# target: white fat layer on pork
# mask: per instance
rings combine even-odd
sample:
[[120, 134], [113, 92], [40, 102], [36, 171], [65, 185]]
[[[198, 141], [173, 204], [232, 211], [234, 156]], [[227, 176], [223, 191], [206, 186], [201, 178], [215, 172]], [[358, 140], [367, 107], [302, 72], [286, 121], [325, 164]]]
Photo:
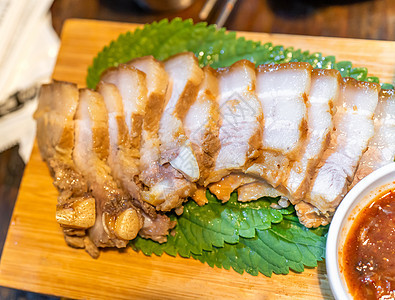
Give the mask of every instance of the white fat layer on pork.
[[108, 120], [103, 101], [99, 93], [86, 89], [80, 90], [80, 99], [75, 118], [75, 146], [73, 154], [74, 161], [76, 166], [86, 178], [94, 196], [96, 200], [96, 220], [95, 224], [88, 232], [91, 239], [97, 247], [113, 246], [122, 247], [126, 246], [127, 241], [116, 239], [110, 232], [103, 218], [106, 204], [114, 200], [114, 198], [119, 196], [119, 190], [111, 175], [111, 171], [106, 162], [108, 155]]
[[311, 177], [324, 152], [328, 145], [329, 137], [333, 127], [333, 103], [339, 95], [340, 73], [334, 70], [313, 70], [311, 86], [309, 98], [309, 104], [307, 108], [308, 116], [308, 120], [307, 125], [308, 129], [305, 146], [301, 151], [301, 156], [299, 160], [293, 162], [292, 166], [289, 172], [288, 177], [284, 185], [288, 192], [290, 200], [295, 203], [302, 199], [307, 191], [309, 186]]
[[271, 71], [259, 71], [257, 75], [257, 84], [256, 86], [258, 98], [261, 102], [265, 121], [263, 137], [263, 148], [270, 150], [277, 151], [285, 155], [296, 155], [295, 151], [299, 148], [303, 132], [301, 130], [303, 124], [306, 120], [306, 110], [305, 97], [309, 94], [310, 84], [311, 69], [308, 65], [298, 68], [294, 68], [291, 67], [283, 69], [275, 69]]
[[142, 191], [142, 199], [155, 206], [157, 210], [167, 211], [180, 206], [186, 198], [194, 193], [196, 186], [185, 178], [181, 173], [174, 169], [171, 165], [167, 164], [163, 166], [160, 163], [161, 157], [159, 131], [160, 122], [166, 103], [166, 93], [168, 89], [169, 81], [169, 76], [166, 71], [163, 63], [156, 60], [151, 56], [147, 56], [133, 60], [127, 63], [146, 74], [147, 96], [147, 104], [146, 113], [143, 118], [141, 148], [140, 153], [140, 179], [149, 189]]
[[218, 101], [221, 123], [219, 131], [220, 148], [215, 161], [215, 166], [206, 183], [217, 181], [228, 174], [233, 171], [241, 171], [245, 169], [247, 163], [261, 154], [262, 136], [262, 128], [263, 118], [261, 105], [256, 96], [255, 90], [256, 78], [254, 65], [250, 61], [242, 60], [227, 68], [218, 71], [219, 91]]
[[72, 164], [72, 152], [74, 144], [73, 134], [74, 130], [74, 124], [73, 120], [76, 110], [78, 102], [78, 90], [76, 84], [55, 81], [51, 84], [43, 85], [41, 88], [40, 95], [36, 112], [34, 113], [34, 117], [37, 121], [37, 128], [38, 132], [37, 136], [40, 152], [43, 158], [47, 161], [55, 157], [68, 163]]
[[350, 187], [351, 188], [363, 178], [375, 170], [394, 161], [395, 151], [395, 91], [393, 90], [384, 91], [382, 90], [380, 94], [379, 102], [376, 109], [374, 117], [374, 137], [370, 140], [367, 151], [363, 155], [360, 162], [352, 184]]
[[146, 76], [145, 83], [147, 87], [147, 103], [146, 112], [144, 116], [142, 130], [142, 135], [140, 157], [140, 169], [142, 173], [142, 179], [145, 183], [144, 177], [152, 172], [152, 164], [160, 162], [160, 142], [158, 133], [160, 117], [162, 115], [165, 104], [165, 96], [168, 85], [168, 76], [164, 68], [164, 65], [156, 60], [151, 56], [147, 56], [132, 60], [128, 64], [143, 72]]
[[214, 163], [214, 157], [220, 146], [218, 137], [219, 125], [219, 111], [217, 99], [218, 93], [218, 80], [216, 77], [215, 71], [209, 67], [203, 68], [204, 74], [204, 79], [200, 86], [196, 101], [191, 106], [183, 121], [185, 132], [192, 144], [199, 165], [200, 175], [199, 183], [203, 184], [205, 179], [209, 175]]
[[159, 134], [161, 145], [161, 164], [169, 163], [189, 180], [193, 182], [197, 181], [200, 176], [199, 166], [190, 141], [184, 131], [182, 122], [190, 107], [196, 100], [198, 88], [203, 79], [203, 73], [198, 64], [196, 57], [191, 53], [184, 53], [174, 56], [165, 61], [165, 69], [169, 76], [169, 87], [167, 91], [166, 102], [165, 108], [160, 121]]
[[142, 72], [131, 66], [122, 64], [115, 68], [111, 68], [104, 72], [100, 79], [104, 82], [110, 83], [116, 86], [121, 96], [123, 105], [123, 109], [125, 117], [125, 121], [131, 138], [132, 146], [137, 149], [140, 149], [141, 130], [142, 124], [142, 119], [145, 113], [147, 104], [147, 88], [145, 82], [145, 74]]
[[109, 153], [107, 161], [114, 177], [120, 184], [135, 199], [139, 199], [139, 190], [134, 180], [134, 178], [139, 175], [138, 161], [138, 149], [132, 149], [127, 127], [126, 126], [123, 110], [122, 98], [116, 86], [112, 84], [101, 82], [98, 87], [98, 91], [102, 96], [107, 109], [108, 119], [109, 141]]
[[264, 126], [262, 142], [263, 146], [263, 153], [259, 159], [246, 171], [262, 177], [275, 188], [282, 183], [288, 170], [290, 160], [298, 160], [301, 155], [300, 151], [306, 134], [306, 122], [307, 118], [306, 101], [310, 88], [312, 67], [306, 63], [289, 63], [281, 65], [263, 65], [258, 67], [256, 88], [256, 92], [263, 109], [263, 116], [265, 121]]
[[312, 181], [311, 189], [305, 200], [318, 208], [322, 213], [333, 212], [347, 192], [347, 186], [352, 180], [360, 159], [374, 133], [373, 118], [373, 114], [378, 101], [378, 94], [379, 86], [373, 83], [359, 82], [351, 78], [347, 78], [343, 80], [340, 91], [340, 95], [335, 103], [337, 111], [334, 117], [334, 131], [332, 132], [329, 146], [325, 151], [322, 159], [318, 166]]

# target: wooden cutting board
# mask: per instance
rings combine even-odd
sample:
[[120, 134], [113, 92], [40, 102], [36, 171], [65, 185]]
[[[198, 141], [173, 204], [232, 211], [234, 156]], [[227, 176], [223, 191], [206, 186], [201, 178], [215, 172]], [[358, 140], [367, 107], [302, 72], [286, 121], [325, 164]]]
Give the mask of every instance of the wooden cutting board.
[[[175, 258], [165, 255], [161, 257], [147, 257], [130, 249], [121, 251], [113, 250], [103, 251], [98, 260], [91, 259], [83, 250], [72, 249], [65, 244], [61, 230], [55, 220], [55, 209], [57, 194], [46, 165], [42, 162], [36, 144], [30, 160], [26, 168], [13, 214], [0, 265], [0, 285], [42, 293], [73, 298], [93, 299], [170, 298], [174, 299], [197, 298], [231, 298], [288, 299], [332, 299], [324, 263], [320, 263], [316, 269], [307, 269], [302, 274], [291, 272], [287, 275], [274, 275], [270, 278], [260, 275], [255, 277], [248, 274], [241, 275], [233, 271], [213, 268], [192, 259]], [[335, 55], [338, 60], [352, 60], [355, 66], [368, 66], [371, 75], [376, 75], [384, 82], [393, 82], [395, 63], [395, 42], [282, 35], [240, 32], [239, 35], [251, 39], [313, 51], [319, 51], [326, 55]], [[84, 20], [69, 20], [64, 27], [61, 47], [53, 76], [56, 79], [77, 82], [80, 86], [84, 86], [87, 69], [95, 55], [121, 33], [135, 29], [138, 25]]]

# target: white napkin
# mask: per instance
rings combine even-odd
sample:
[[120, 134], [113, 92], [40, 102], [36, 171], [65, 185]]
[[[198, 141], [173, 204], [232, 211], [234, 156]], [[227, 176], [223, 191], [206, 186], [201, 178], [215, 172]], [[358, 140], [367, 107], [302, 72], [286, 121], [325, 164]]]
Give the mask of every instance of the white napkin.
[[[13, 13], [14, 19], [6, 14], [5, 17], [0, 18], [0, 37], [3, 36], [7, 37], [2, 22], [6, 21], [10, 24], [17, 24], [9, 38], [7, 48], [0, 47], [0, 88], [0, 104], [5, 102], [8, 97], [19, 90], [27, 88], [35, 84], [40, 84], [50, 80], [59, 47], [59, 40], [51, 25], [51, 20], [48, 10], [53, 0], [0, 0], [0, 11], [4, 2], [11, 1], [7, 10], [13, 10], [9, 14]], [[0, 152], [20, 143], [19, 151], [22, 158], [26, 163], [30, 156], [35, 136], [35, 124], [32, 115], [37, 105], [37, 99], [26, 103], [21, 109], [17, 111], [0, 118]], [[20, 21], [24, 22], [14, 22], [15, 18]], [[17, 1], [18, 7], [13, 6]]]

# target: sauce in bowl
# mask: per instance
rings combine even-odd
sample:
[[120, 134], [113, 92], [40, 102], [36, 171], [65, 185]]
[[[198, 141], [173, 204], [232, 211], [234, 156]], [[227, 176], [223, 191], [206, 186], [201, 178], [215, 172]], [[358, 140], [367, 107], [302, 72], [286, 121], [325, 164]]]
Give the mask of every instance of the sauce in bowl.
[[343, 272], [350, 292], [355, 299], [395, 299], [395, 190], [390, 190], [376, 197], [369, 205], [362, 209], [356, 217], [350, 230], [347, 235], [342, 253], [343, 267]]

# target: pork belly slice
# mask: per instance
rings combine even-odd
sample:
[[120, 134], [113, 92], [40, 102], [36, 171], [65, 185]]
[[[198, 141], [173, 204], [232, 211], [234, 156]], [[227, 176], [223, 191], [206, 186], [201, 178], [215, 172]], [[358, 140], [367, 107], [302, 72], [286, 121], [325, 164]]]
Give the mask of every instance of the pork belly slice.
[[374, 136], [369, 142], [367, 151], [363, 154], [353, 181], [349, 189], [350, 189], [363, 178], [375, 170], [394, 161], [395, 153], [395, 90], [381, 90], [378, 104], [374, 116]]
[[111, 170], [111, 174], [117, 182], [118, 186], [123, 188], [132, 197], [131, 201], [135, 207], [140, 208], [143, 219], [143, 224], [139, 234], [145, 238], [150, 238], [159, 242], [165, 242], [170, 229], [174, 227], [174, 222], [170, 221], [169, 217], [162, 215], [156, 213], [155, 208], [141, 199], [140, 194], [140, 190], [136, 183], [139, 172], [139, 158], [134, 156], [136, 149], [132, 148], [124, 116], [122, 100], [116, 85], [100, 82], [98, 86], [98, 90], [102, 96], [106, 106], [108, 117], [109, 141], [109, 153], [107, 162]]
[[151, 55], [133, 60], [128, 64], [138, 69], [146, 74], [147, 96], [147, 106], [146, 113], [143, 118], [140, 166], [141, 173], [139, 177], [146, 187], [141, 193], [142, 199], [148, 203], [155, 206], [157, 210], [163, 211], [167, 211], [180, 206], [188, 196], [193, 195], [196, 189], [196, 185], [187, 180], [183, 175], [175, 169], [168, 163], [162, 165], [160, 161], [161, 160], [159, 132], [160, 121], [166, 104], [166, 92], [168, 88], [169, 80], [169, 76], [166, 71], [163, 63], [156, 61]]
[[205, 183], [206, 184], [217, 181], [234, 171], [243, 171], [248, 163], [261, 154], [262, 142], [262, 138], [263, 118], [261, 105], [255, 94], [256, 77], [254, 64], [246, 60], [240, 60], [228, 68], [217, 69], [219, 85], [218, 105], [219, 104], [221, 122], [219, 130], [220, 149], [215, 160], [215, 165]]
[[197, 99], [192, 105], [183, 121], [185, 132], [192, 144], [193, 149], [199, 165], [200, 175], [199, 184], [203, 185], [205, 180], [209, 175], [214, 165], [214, 158], [220, 148], [219, 133], [219, 109], [217, 100], [218, 94], [218, 81], [215, 72], [212, 68], [207, 66], [203, 69], [204, 73], [204, 78], [199, 88]]
[[126, 123], [129, 133], [132, 147], [136, 152], [135, 156], [138, 156], [140, 152], [142, 121], [146, 112], [147, 104], [147, 89], [145, 75], [144, 73], [129, 65], [122, 64], [115, 68], [110, 68], [105, 71], [101, 77], [102, 82], [114, 84], [117, 88], [121, 96]]
[[340, 202], [347, 192], [347, 188], [353, 178], [360, 159], [367, 148], [369, 140], [372, 138], [374, 132], [373, 119], [373, 114], [378, 102], [378, 93], [380, 89], [379, 85], [375, 83], [360, 82], [351, 78], [344, 78], [340, 90], [340, 95], [335, 103], [337, 111], [334, 117], [334, 130], [331, 135], [329, 146], [325, 151], [321, 161], [318, 165], [311, 184], [311, 188], [305, 199], [309, 203], [319, 209], [324, 215], [334, 212]]
[[289, 162], [298, 160], [301, 156], [301, 151], [307, 131], [307, 115], [306, 104], [310, 88], [312, 67], [307, 63], [287, 63], [276, 65], [264, 65], [258, 66], [257, 71], [256, 92], [263, 109], [263, 117], [265, 121], [264, 125], [262, 142], [263, 146], [263, 152], [257, 160], [248, 168], [247, 173], [251, 173], [262, 177], [275, 188], [284, 181], [289, 167]]
[[145, 182], [148, 188], [141, 192], [142, 199], [155, 207], [159, 211], [169, 211], [175, 208], [179, 208], [188, 197], [194, 195], [197, 188], [195, 183], [189, 181], [179, 172], [169, 164], [162, 165], [158, 163], [153, 163], [149, 173], [146, 174]]
[[88, 191], [87, 185], [85, 179], [80, 172], [77, 171], [73, 161], [72, 156], [74, 145], [74, 117], [78, 102], [78, 90], [75, 84], [57, 81], [42, 86], [38, 103], [38, 107], [34, 115], [37, 122], [37, 136], [38, 144], [43, 160], [46, 161], [54, 179], [54, 185], [59, 191], [59, 195], [56, 210], [56, 220], [64, 229], [65, 234], [74, 234], [78, 232], [80, 236], [86, 235], [84, 230], [94, 225], [95, 221], [95, 201], [92, 196]]
[[109, 150], [107, 162], [111, 170], [111, 174], [118, 183], [119, 186], [123, 186], [134, 199], [140, 199], [140, 192], [135, 181], [139, 173], [139, 156], [137, 150], [139, 149], [133, 149], [130, 140], [123, 110], [122, 98], [116, 86], [105, 82], [100, 82], [97, 89], [100, 94], [101, 94], [105, 104], [106, 112], [108, 119], [109, 145]]
[[196, 100], [198, 89], [204, 77], [202, 69], [199, 66], [197, 59], [194, 54], [190, 53], [182, 53], [171, 57], [164, 62], [166, 71], [169, 76], [169, 86], [166, 97], [165, 108], [160, 121], [159, 136], [161, 143], [160, 152], [161, 150], [161, 164], [170, 163], [173, 167], [184, 175], [189, 181], [194, 182], [200, 178], [200, 173], [198, 163], [190, 141], [186, 134], [182, 123], [190, 107]]
[[158, 134], [159, 126], [159, 122], [163, 112], [165, 104], [165, 97], [168, 86], [169, 79], [164, 67], [163, 63], [157, 61], [151, 56], [145, 56], [131, 61], [127, 64], [139, 70], [145, 74], [145, 82], [147, 89], [147, 103], [143, 120], [141, 137], [140, 166], [141, 174], [140, 179], [144, 182], [145, 173], [150, 173], [151, 165], [154, 163], [158, 163], [160, 159], [160, 143]]
[[301, 150], [301, 156], [299, 160], [293, 162], [287, 178], [284, 184], [289, 194], [289, 198], [293, 204], [301, 201], [308, 190], [311, 178], [314, 173], [316, 167], [329, 143], [330, 134], [333, 128], [333, 117], [334, 113], [333, 104], [338, 96], [341, 77], [340, 73], [336, 70], [324, 70], [314, 69], [311, 75], [311, 86], [309, 98], [309, 104], [307, 108], [308, 116], [307, 126], [308, 130], [305, 145]]
[[99, 93], [87, 89], [83, 89], [79, 91], [80, 98], [75, 118], [75, 146], [73, 154], [74, 161], [77, 167], [86, 178], [90, 189], [96, 201], [96, 221], [93, 227], [89, 229], [88, 234], [93, 243], [97, 247], [125, 247], [130, 240], [136, 237], [143, 224], [143, 221], [139, 210], [133, 206], [128, 195], [121, 190], [112, 176], [111, 171], [107, 163], [110, 149], [108, 122], [108, 118], [106, 109], [103, 98]]

